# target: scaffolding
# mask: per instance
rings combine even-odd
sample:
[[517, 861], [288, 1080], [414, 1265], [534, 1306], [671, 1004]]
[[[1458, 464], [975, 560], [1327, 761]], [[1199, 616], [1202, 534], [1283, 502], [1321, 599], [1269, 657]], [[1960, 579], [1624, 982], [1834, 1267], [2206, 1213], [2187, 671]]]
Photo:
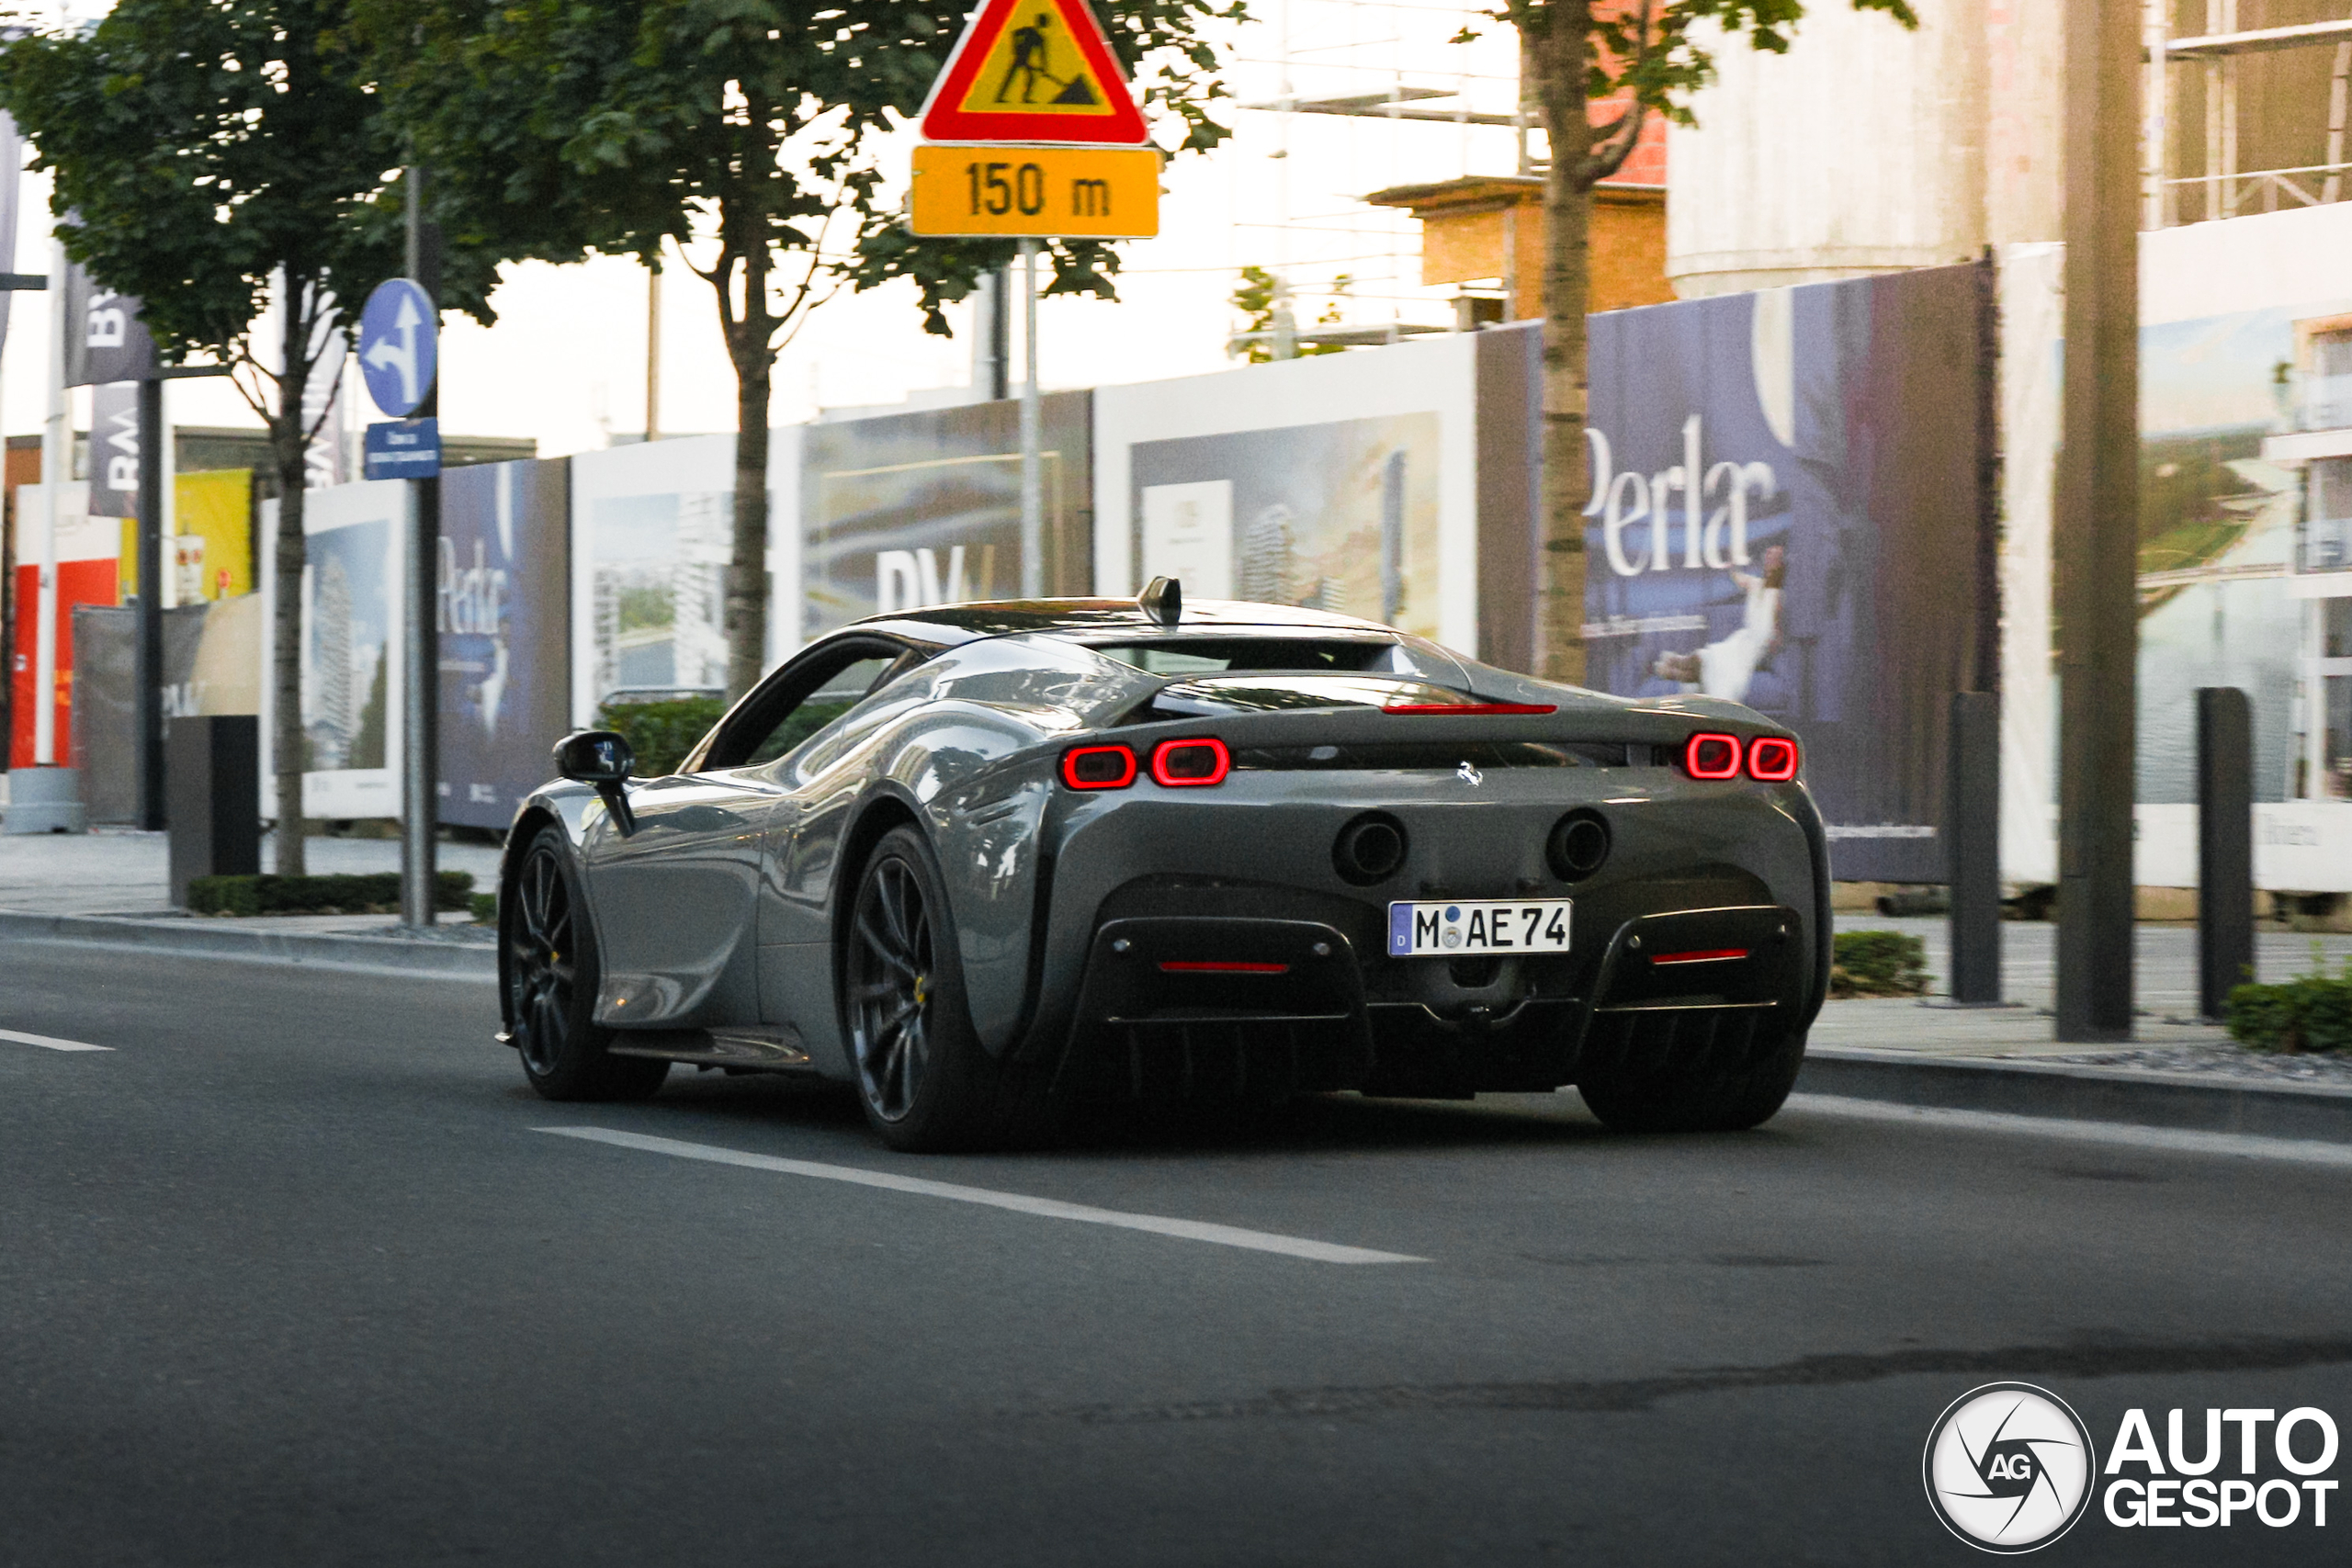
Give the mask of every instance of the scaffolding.
[[[2180, 0], [2149, 0], [2145, 7], [2146, 111], [2143, 228], [2156, 229], [2296, 206], [2317, 206], [2343, 199], [2348, 78], [2352, 78], [2352, 18], [2252, 28], [2240, 28], [2240, 0], [2203, 0], [2205, 31], [2194, 36], [2169, 36]], [[2245, 169], [2241, 166], [2241, 63], [2252, 55], [2332, 50], [2321, 162], [2278, 167]], [[2194, 85], [2202, 107], [2197, 174], [2175, 172], [2176, 147], [2188, 140], [2170, 118], [2173, 106], [2186, 97], [2187, 73], [2195, 73]], [[2294, 112], [2294, 104], [2268, 103], [2259, 106], [2271, 121]]]
[[[1234, 59], [1234, 81], [1241, 108], [1231, 189], [1234, 267], [1261, 266], [1274, 278], [1270, 324], [1231, 334], [1227, 351], [1238, 354], [1261, 344], [1277, 358], [1322, 348], [1384, 343], [1458, 327], [1457, 291], [1419, 283], [1420, 226], [1408, 213], [1362, 203], [1365, 191], [1406, 183], [1541, 167], [1541, 136], [1521, 98], [1515, 33], [1476, 5], [1415, 4], [1412, 0], [1275, 0], [1267, 22], [1272, 51]], [[1330, 189], [1304, 190], [1293, 164], [1344, 171]], [[1465, 42], [1465, 28], [1485, 35]]]

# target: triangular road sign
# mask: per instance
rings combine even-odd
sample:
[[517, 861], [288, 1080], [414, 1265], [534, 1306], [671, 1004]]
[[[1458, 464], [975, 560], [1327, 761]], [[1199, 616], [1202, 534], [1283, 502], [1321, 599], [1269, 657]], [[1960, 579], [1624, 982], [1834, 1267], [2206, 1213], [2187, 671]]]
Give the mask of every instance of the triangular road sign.
[[1047, 142], [1133, 145], [1148, 140], [1145, 123], [1119, 70], [1102, 28], [1085, 0], [986, 0], [967, 26], [934, 85], [922, 114], [921, 133], [930, 141], [968, 142]]

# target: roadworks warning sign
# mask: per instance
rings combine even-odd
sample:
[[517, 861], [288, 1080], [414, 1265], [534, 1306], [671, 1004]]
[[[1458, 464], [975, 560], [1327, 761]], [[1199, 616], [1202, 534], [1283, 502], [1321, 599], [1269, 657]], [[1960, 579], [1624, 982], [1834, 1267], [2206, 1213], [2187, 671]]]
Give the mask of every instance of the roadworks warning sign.
[[1083, 0], [989, 0], [973, 17], [936, 82], [922, 114], [922, 135], [932, 141], [1136, 145], [1147, 141], [1146, 127], [1098, 21]]

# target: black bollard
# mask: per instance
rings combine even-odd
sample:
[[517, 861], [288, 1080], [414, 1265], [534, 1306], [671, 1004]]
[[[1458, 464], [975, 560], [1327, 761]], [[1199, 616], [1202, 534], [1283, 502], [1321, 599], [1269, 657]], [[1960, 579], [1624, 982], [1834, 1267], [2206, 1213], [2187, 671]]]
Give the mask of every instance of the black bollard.
[[2204, 687], [2197, 694], [2199, 833], [2199, 941], [2200, 1011], [2206, 1019], [2219, 1021], [2226, 1015], [2230, 989], [2254, 977], [2253, 820], [2253, 751], [2249, 699], [2236, 687]]
[[254, 716], [213, 716], [175, 718], [168, 725], [169, 860], [172, 903], [186, 908], [190, 881], [202, 875], [258, 874], [261, 870], [259, 807], [260, 750], [258, 721]]
[[1944, 832], [1950, 887], [1951, 995], [1956, 1004], [1996, 1005], [2001, 1001], [2001, 895], [1999, 845], [1999, 695], [1990, 692], [1962, 692], [1951, 697]]

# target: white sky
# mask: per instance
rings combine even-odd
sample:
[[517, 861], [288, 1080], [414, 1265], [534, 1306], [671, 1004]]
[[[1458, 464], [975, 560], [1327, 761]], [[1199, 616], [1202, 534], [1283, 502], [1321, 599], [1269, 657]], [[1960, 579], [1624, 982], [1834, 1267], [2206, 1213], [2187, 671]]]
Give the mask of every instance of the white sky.
[[[1303, 323], [1323, 315], [1329, 281], [1340, 273], [1355, 278], [1349, 321], [1449, 321], [1448, 292], [1418, 288], [1418, 224], [1389, 209], [1363, 208], [1357, 197], [1386, 185], [1514, 171], [1515, 141], [1510, 130], [1239, 109], [1281, 94], [1285, 38], [1294, 94], [1307, 98], [1385, 91], [1393, 85], [1466, 90], [1468, 108], [1510, 112], [1516, 46], [1507, 28], [1469, 47], [1444, 41], [1478, 13], [1472, 6], [1256, 0], [1257, 19], [1225, 39], [1233, 102], [1217, 112], [1238, 133], [1216, 152], [1170, 164], [1159, 240], [1128, 243], [1119, 304], [1053, 299], [1039, 306], [1040, 370], [1048, 387], [1083, 387], [1206, 372], [1230, 365], [1224, 341], [1240, 323], [1227, 302], [1244, 264], [1278, 267], [1291, 276]], [[595, 448], [644, 428], [647, 277], [632, 262], [602, 259], [573, 266], [514, 265], [492, 300], [501, 321], [491, 330], [459, 318], [444, 323], [441, 427], [450, 434], [530, 436], [547, 457]], [[839, 297], [814, 313], [775, 367], [772, 423], [797, 423], [820, 408], [898, 402], [912, 392], [969, 381], [968, 310], [955, 309], [956, 339], [926, 336], [909, 285]], [[707, 284], [676, 265], [664, 271], [661, 429], [670, 434], [733, 429], [735, 388]], [[38, 432], [42, 413], [47, 295], [18, 293], [0, 368], [0, 423], [11, 435]], [[198, 380], [170, 388], [175, 424], [254, 424], [233, 390]], [[16, 270], [47, 272], [46, 179], [27, 175]]]

